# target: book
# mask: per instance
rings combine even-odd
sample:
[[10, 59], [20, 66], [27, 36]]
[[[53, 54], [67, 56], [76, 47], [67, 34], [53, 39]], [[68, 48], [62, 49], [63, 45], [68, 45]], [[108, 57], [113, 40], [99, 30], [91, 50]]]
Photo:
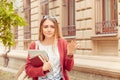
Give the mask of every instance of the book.
[[28, 54], [30, 55], [30, 61], [32, 65], [32, 66], [37, 67], [39, 67], [43, 65], [43, 60], [44, 60], [48, 61], [49, 59], [48, 55], [45, 51], [37, 50], [28, 50]]

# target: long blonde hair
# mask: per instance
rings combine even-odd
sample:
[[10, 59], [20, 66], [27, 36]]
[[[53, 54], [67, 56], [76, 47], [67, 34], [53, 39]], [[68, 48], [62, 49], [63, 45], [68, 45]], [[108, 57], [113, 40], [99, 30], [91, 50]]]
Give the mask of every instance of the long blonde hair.
[[55, 17], [53, 16], [46, 15], [46, 17], [45, 15], [41, 21], [39, 29], [39, 39], [40, 41], [44, 41], [45, 37], [43, 34], [43, 31], [42, 26], [44, 22], [48, 19], [54, 23], [55, 27], [55, 31], [54, 40], [57, 39], [61, 38], [62, 36], [62, 35], [60, 31], [60, 27], [59, 29], [58, 23]]

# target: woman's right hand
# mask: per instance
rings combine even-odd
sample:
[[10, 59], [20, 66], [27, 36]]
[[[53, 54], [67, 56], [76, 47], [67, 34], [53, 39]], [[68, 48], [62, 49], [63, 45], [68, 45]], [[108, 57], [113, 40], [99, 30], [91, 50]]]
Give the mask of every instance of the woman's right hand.
[[43, 71], [47, 71], [47, 70], [51, 71], [52, 70], [52, 66], [49, 60], [48, 62], [46, 61], [42, 62], [44, 63], [42, 69], [43, 67]]
[[49, 59], [44, 56], [40, 55], [41, 56], [37, 56], [42, 60], [43, 64], [43, 68], [42, 66], [43, 70], [44, 71], [51, 71], [52, 67], [51, 62], [48, 60]]

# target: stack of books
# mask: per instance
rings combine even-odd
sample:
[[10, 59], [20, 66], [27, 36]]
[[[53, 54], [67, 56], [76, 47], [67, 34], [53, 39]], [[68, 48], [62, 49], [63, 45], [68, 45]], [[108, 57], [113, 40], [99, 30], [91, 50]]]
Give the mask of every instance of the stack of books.
[[32, 66], [37, 67], [39, 67], [43, 65], [44, 61], [48, 61], [49, 59], [48, 55], [45, 51], [37, 50], [28, 50], [28, 54], [30, 55], [30, 61], [32, 65]]

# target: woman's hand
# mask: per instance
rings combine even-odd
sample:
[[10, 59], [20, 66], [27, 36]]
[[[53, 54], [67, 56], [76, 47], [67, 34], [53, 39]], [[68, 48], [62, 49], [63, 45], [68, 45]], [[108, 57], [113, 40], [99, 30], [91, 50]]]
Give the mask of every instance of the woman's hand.
[[50, 62], [48, 61], [49, 62], [45, 61], [42, 63], [44, 63], [42, 69], [43, 67], [43, 71], [47, 71], [47, 70], [51, 71], [52, 70], [52, 66]]
[[38, 56], [42, 61], [43, 63], [43, 68], [42, 66], [44, 72], [45, 71], [49, 71], [47, 70], [51, 71], [52, 67], [52, 66], [49, 60], [47, 60], [49, 59], [44, 56], [40, 56], [42, 55]]
[[73, 40], [69, 43], [68, 42], [67, 51], [68, 49], [67, 55], [72, 56], [75, 52], [76, 48], [79, 46], [77, 42]]

